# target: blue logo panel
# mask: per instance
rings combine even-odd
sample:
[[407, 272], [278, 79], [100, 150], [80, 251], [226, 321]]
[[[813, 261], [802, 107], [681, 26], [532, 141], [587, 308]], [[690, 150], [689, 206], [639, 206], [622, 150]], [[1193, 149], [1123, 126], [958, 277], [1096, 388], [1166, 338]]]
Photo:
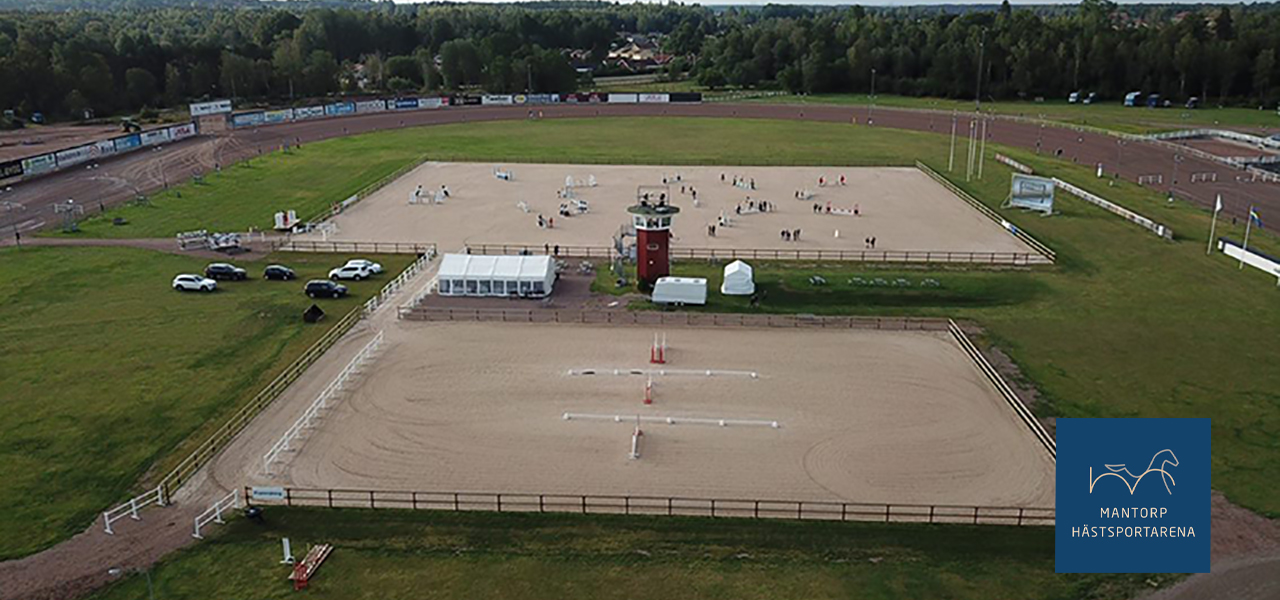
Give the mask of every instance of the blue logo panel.
[[1210, 419], [1057, 419], [1056, 512], [1056, 573], [1209, 572], [1210, 564], [1211, 443]]

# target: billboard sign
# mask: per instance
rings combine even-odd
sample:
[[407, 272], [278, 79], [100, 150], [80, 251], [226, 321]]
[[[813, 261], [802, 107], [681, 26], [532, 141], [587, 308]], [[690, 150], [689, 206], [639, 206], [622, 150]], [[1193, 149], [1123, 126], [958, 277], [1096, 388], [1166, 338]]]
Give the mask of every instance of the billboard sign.
[[447, 98], [433, 97], [431, 98], [422, 98], [418, 100], [419, 108], [428, 109], [439, 109], [447, 104]]
[[196, 127], [194, 123], [185, 123], [169, 128], [170, 138], [175, 141], [185, 139], [196, 135]]
[[122, 153], [141, 146], [142, 144], [139, 134], [132, 134], [112, 139], [115, 148], [115, 152]]
[[387, 110], [387, 101], [379, 99], [377, 100], [372, 100], [360, 101], [355, 103], [355, 109], [357, 113], [366, 113], [383, 112]]
[[393, 102], [393, 107], [397, 110], [410, 110], [419, 108], [419, 99], [415, 98], [396, 98]]
[[284, 487], [264, 486], [253, 486], [250, 491], [250, 499], [257, 501], [283, 501], [286, 497], [286, 493]]
[[87, 145], [60, 151], [55, 154], [59, 168], [62, 168], [86, 162], [93, 158], [93, 145]]
[[469, 105], [478, 105], [482, 104], [482, 99], [480, 96], [470, 95], [460, 95], [458, 96], [454, 96], [450, 98], [450, 105], [454, 106]]
[[481, 99], [481, 105], [510, 105], [514, 103], [514, 98], [510, 95], [484, 95]]
[[218, 100], [209, 102], [189, 104], [189, 109], [191, 117], [199, 117], [211, 115], [232, 113], [232, 102], [229, 100]]
[[110, 140], [103, 140], [95, 143], [92, 148], [92, 152], [95, 157], [107, 156], [116, 153], [116, 148], [114, 142]]
[[293, 120], [294, 109], [285, 109], [281, 110], [267, 111], [263, 113], [263, 120], [264, 124], [277, 124], [287, 122]]
[[530, 104], [546, 104], [558, 102], [559, 98], [558, 95], [548, 94], [531, 94], [526, 96], [526, 102]]
[[665, 93], [647, 93], [639, 95], [639, 103], [669, 103], [669, 95]]
[[26, 175], [35, 175], [52, 171], [56, 168], [57, 164], [55, 154], [47, 154], [25, 159], [22, 162], [23, 173]]
[[1011, 191], [1006, 205], [1041, 212], [1047, 215], [1053, 213], [1054, 194], [1056, 186], [1053, 179], [1016, 173], [1012, 174]]
[[345, 102], [343, 103], [335, 103], [324, 106], [324, 114], [327, 116], [334, 116], [354, 114], [356, 111], [355, 103]]
[[144, 131], [139, 134], [143, 146], [150, 146], [160, 144], [170, 140], [168, 129], [156, 129], [158, 130]]
[[294, 119], [299, 120], [322, 117], [325, 115], [324, 106], [311, 106], [309, 107], [304, 107], [293, 109]]
[[673, 92], [668, 94], [668, 98], [670, 103], [685, 102], [692, 102], [694, 103], [701, 102], [703, 96], [698, 92]]
[[638, 94], [632, 93], [609, 93], [607, 96], [607, 102], [613, 104], [611, 103], [631, 104], [638, 103], [639, 99]]
[[232, 128], [250, 127], [261, 125], [265, 119], [264, 112], [259, 111], [236, 114], [232, 116]]
[[23, 173], [23, 168], [22, 161], [15, 160], [11, 161], [0, 163], [0, 180], [15, 177], [20, 177]]

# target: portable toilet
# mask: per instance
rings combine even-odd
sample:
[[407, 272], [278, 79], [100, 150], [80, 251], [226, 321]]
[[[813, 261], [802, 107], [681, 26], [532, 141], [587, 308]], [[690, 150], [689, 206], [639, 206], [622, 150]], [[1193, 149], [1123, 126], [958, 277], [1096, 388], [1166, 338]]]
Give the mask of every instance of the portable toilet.
[[1131, 93], [1126, 94], [1124, 101], [1124, 106], [1129, 107], [1134, 107], [1139, 105], [1141, 93], [1140, 91], [1130, 92]]

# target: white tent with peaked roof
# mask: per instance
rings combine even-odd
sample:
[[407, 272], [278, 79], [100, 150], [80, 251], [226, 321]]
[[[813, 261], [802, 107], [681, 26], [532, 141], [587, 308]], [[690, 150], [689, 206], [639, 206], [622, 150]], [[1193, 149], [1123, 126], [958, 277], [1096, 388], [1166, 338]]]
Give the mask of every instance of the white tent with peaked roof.
[[725, 295], [752, 295], [755, 291], [755, 286], [753, 278], [753, 270], [751, 266], [740, 259], [731, 263], [724, 268], [721, 293]]

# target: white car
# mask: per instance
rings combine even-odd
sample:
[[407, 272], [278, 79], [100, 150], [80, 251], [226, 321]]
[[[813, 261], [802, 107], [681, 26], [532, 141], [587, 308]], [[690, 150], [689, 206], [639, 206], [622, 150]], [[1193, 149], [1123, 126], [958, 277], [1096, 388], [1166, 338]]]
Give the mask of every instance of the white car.
[[365, 267], [370, 273], [376, 274], [380, 274], [383, 272], [383, 268], [381, 264], [365, 259], [350, 259], [344, 266], [360, 265]]
[[341, 267], [333, 269], [329, 272], [329, 278], [336, 280], [348, 280], [353, 279], [359, 281], [369, 277], [373, 274], [367, 267], [362, 264], [353, 264], [349, 263]]
[[180, 291], [193, 291], [212, 292], [216, 289], [217, 285], [216, 281], [200, 275], [194, 274], [180, 274], [174, 278], [172, 284], [174, 289]]

